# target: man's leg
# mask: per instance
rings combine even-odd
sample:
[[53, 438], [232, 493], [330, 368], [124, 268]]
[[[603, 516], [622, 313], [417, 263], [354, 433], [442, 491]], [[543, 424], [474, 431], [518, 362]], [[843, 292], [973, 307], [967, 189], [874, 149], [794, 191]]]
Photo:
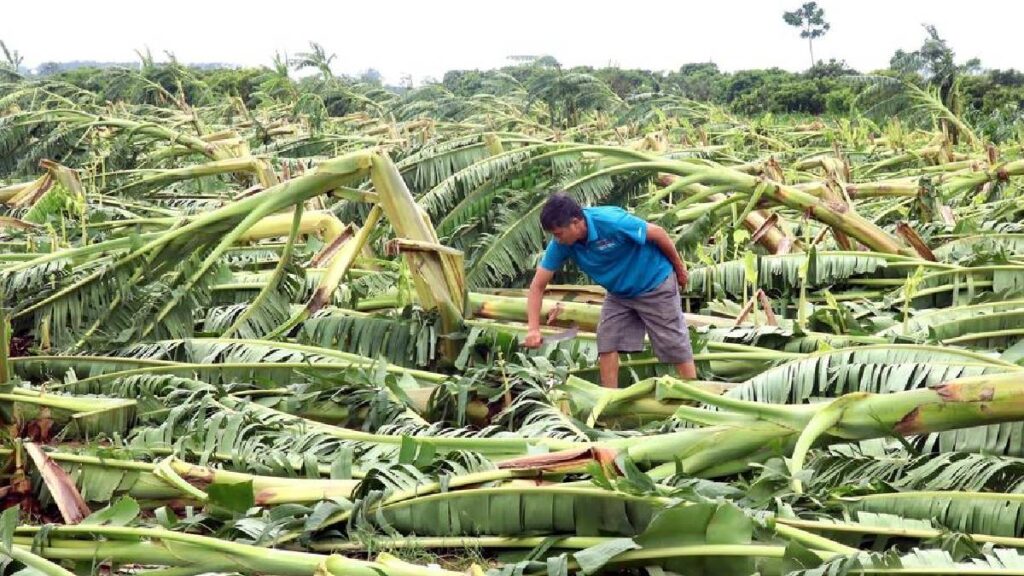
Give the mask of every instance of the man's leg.
[[643, 350], [644, 342], [644, 326], [638, 314], [630, 307], [629, 303], [608, 293], [603, 304], [597, 331], [600, 376], [602, 386], [610, 388], [618, 388], [619, 352], [635, 352]]
[[676, 369], [681, 379], [686, 380], [693, 380], [697, 378], [696, 368], [693, 360], [676, 364]]
[[608, 388], [618, 388], [619, 359], [619, 353], [616, 351], [599, 354], [599, 363], [601, 386]]
[[674, 275], [670, 275], [662, 284], [653, 290], [636, 298], [634, 306], [645, 326], [655, 354], [661, 362], [675, 365], [677, 372], [682, 379], [692, 380], [697, 377], [689, 334], [683, 313], [678, 290], [678, 283]]

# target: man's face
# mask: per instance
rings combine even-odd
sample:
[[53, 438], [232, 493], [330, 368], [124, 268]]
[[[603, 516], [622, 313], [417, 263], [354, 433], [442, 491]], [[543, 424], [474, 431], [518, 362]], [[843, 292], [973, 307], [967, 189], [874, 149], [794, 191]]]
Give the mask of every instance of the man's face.
[[549, 231], [558, 243], [564, 245], [571, 245], [585, 238], [586, 233], [584, 220], [577, 218], [573, 218], [568, 225], [561, 227], [556, 227]]

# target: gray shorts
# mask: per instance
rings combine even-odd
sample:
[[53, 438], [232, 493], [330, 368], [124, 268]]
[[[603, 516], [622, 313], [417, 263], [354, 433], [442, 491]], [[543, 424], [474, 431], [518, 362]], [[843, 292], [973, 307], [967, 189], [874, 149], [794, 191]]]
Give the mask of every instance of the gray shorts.
[[644, 348], [645, 331], [650, 338], [655, 355], [661, 362], [675, 364], [692, 361], [693, 357], [688, 329], [683, 315], [676, 276], [670, 273], [667, 279], [653, 290], [633, 298], [622, 298], [609, 293], [606, 297], [602, 309], [597, 331], [598, 352], [641, 352]]

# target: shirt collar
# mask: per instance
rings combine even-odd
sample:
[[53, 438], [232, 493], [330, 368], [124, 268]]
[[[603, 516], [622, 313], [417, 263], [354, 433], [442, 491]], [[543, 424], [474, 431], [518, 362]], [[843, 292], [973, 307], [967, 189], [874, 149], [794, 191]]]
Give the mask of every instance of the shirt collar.
[[588, 210], [584, 208], [583, 213], [588, 230], [587, 237], [587, 244], [591, 243], [597, 240], [598, 238], [596, 226], [594, 225], [592, 217]]

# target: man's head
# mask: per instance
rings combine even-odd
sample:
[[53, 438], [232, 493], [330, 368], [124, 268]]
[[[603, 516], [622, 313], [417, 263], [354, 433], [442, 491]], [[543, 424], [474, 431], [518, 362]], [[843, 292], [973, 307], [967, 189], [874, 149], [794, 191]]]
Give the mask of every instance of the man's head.
[[587, 235], [587, 228], [582, 209], [571, 197], [564, 193], [559, 192], [552, 195], [546, 202], [542, 209], [540, 217], [541, 225], [544, 230], [550, 232], [560, 244], [569, 245], [585, 239]]

